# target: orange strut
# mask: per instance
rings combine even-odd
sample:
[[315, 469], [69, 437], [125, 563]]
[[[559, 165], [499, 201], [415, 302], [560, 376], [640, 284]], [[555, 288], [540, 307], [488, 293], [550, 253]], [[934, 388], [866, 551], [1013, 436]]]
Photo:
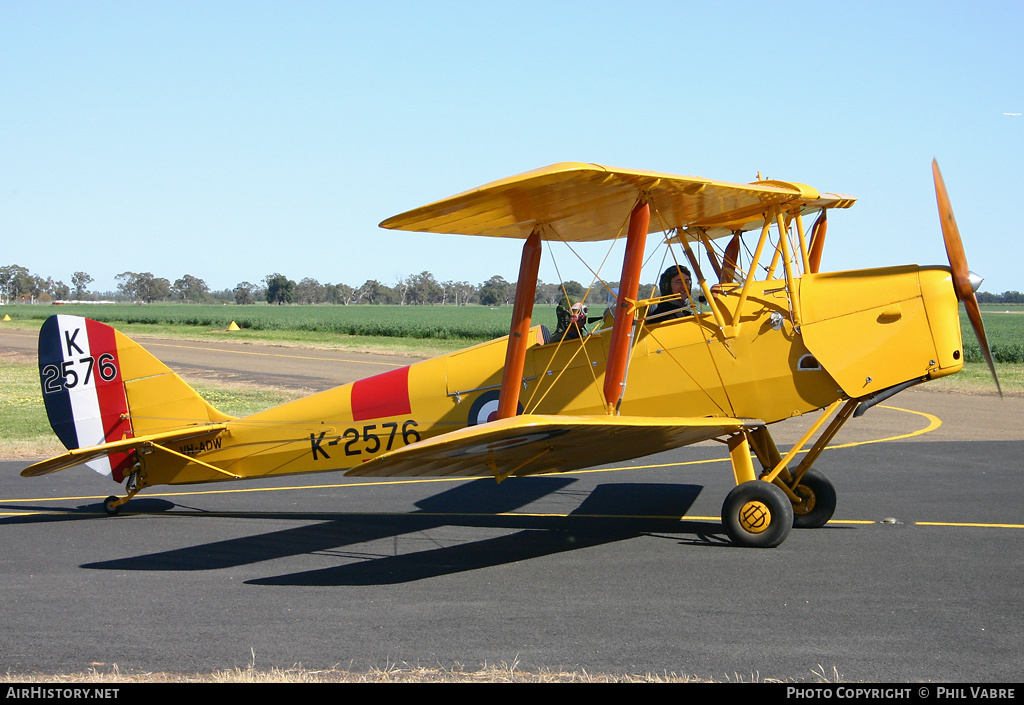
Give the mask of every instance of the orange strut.
[[498, 419], [510, 418], [517, 415], [519, 398], [522, 384], [526, 353], [528, 347], [533, 305], [536, 294], [536, 288], [542, 249], [539, 228], [529, 236], [524, 244], [511, 324], [501, 385], [497, 415]]
[[636, 300], [640, 281], [640, 274], [650, 217], [650, 209], [648, 203], [640, 203], [633, 210], [631, 214], [611, 340], [608, 355], [608, 361], [604, 385], [604, 392], [609, 414], [613, 413], [621, 397], [629, 352], [635, 312], [631, 312], [631, 305], [626, 299]]
[[823, 210], [821, 214], [816, 220], [812, 227], [811, 244], [809, 258], [808, 269], [810, 273], [818, 273], [825, 239], [827, 231], [827, 211]]

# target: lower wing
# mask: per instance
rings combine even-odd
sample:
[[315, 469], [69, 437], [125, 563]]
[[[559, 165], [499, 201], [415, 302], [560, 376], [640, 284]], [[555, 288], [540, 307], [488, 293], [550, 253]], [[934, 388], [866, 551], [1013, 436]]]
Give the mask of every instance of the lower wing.
[[454, 431], [407, 446], [369, 461], [346, 472], [350, 476], [469, 476], [494, 475], [499, 481], [511, 475], [518, 476], [569, 471], [643, 456], [735, 433], [746, 427], [762, 425], [761, 421], [750, 419], [719, 418], [521, 415]]

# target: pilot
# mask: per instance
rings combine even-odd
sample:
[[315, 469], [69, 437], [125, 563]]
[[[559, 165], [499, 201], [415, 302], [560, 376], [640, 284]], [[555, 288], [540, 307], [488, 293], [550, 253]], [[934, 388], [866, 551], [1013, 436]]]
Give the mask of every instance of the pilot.
[[570, 297], [563, 297], [556, 308], [557, 318], [557, 327], [551, 338], [551, 342], [580, 338], [588, 334], [586, 326], [588, 321], [587, 316], [588, 308], [585, 304]]
[[655, 318], [659, 321], [690, 316], [694, 314], [689, 296], [691, 289], [691, 273], [687, 267], [680, 265], [673, 265], [664, 271], [660, 278], [659, 285], [661, 296], [675, 295], [681, 297], [660, 303], [648, 317], [648, 319]]

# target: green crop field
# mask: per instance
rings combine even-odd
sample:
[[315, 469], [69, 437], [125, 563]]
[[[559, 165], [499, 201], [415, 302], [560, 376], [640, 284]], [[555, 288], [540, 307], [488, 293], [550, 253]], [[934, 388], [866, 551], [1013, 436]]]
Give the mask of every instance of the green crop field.
[[[105, 304], [101, 305], [76, 304], [72, 305], [23, 305], [0, 307], [0, 318], [6, 313], [21, 319], [44, 319], [56, 313], [80, 315], [116, 326], [120, 323], [192, 326], [224, 330], [233, 320], [240, 328], [256, 331], [276, 331], [283, 330], [331, 333], [346, 335], [448, 340], [452, 339], [483, 340], [507, 335], [512, 313], [512, 307], [454, 306], [314, 305], [290, 306], [255, 305], [251, 306], [186, 304]], [[554, 306], [537, 306], [534, 319], [553, 327], [555, 320]]]
[[[480, 306], [390, 306], [375, 305], [341, 306], [335, 305], [305, 306], [165, 304], [136, 305], [132, 304], [80, 305], [19, 305], [0, 307], [0, 319], [7, 312], [12, 318], [42, 320], [56, 313], [82, 315], [110, 324], [196, 327], [223, 331], [233, 320], [244, 330], [260, 332], [291, 331], [356, 336], [464, 341], [480, 341], [507, 335], [512, 312], [512, 306], [492, 308]], [[994, 358], [1001, 363], [1024, 364], [1024, 304], [990, 304], [982, 307], [983, 319]], [[983, 362], [980, 349], [965, 314], [961, 310], [961, 323], [965, 344], [965, 359], [969, 362]], [[555, 329], [556, 319], [554, 306], [539, 305], [535, 308], [533, 321]]]
[[[991, 304], [982, 306], [982, 318], [992, 354], [996, 362], [1016, 364], [1024, 364], [1024, 304]], [[961, 327], [964, 340], [965, 362], [984, 362], [979, 345], [964, 311], [961, 309]]]

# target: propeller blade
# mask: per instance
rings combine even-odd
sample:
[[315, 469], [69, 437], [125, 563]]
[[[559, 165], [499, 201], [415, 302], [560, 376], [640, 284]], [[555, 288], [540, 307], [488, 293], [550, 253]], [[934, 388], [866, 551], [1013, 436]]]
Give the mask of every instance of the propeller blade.
[[1001, 389], [982, 320], [980, 310], [971, 280], [971, 275], [960, 235], [945, 186], [936, 160], [933, 159], [932, 167], [943, 238], [952, 274], [954, 290], [959, 300], [963, 302], [971, 325], [979, 342], [982, 353], [985, 358], [1001, 398]]
[[979, 343], [982, 352], [985, 358], [992, 376], [997, 388], [1000, 398], [1002, 398], [1001, 387], [998, 378], [982, 321], [980, 309], [975, 294], [971, 291], [969, 298], [963, 300], [967, 314]]
[[970, 281], [970, 274], [965, 253], [960, 235], [941, 174], [936, 160], [933, 159], [932, 169], [943, 237], [949, 263], [952, 270], [954, 289], [959, 299], [963, 301], [974, 293]]

